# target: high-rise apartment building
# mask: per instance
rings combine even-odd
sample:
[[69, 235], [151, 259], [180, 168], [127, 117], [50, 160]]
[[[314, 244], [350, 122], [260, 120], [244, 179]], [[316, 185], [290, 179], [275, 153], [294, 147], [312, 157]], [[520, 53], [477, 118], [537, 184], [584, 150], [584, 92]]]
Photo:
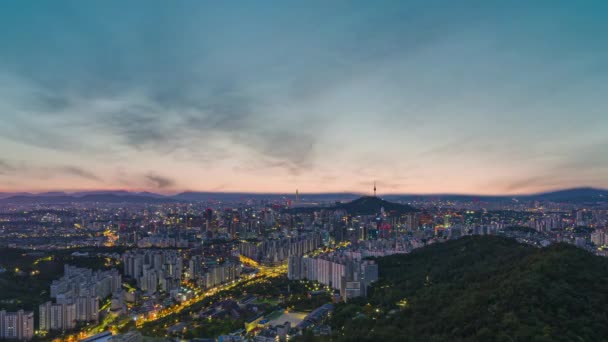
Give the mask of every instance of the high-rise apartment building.
[[11, 339], [24, 341], [31, 340], [34, 335], [34, 316], [33, 312], [28, 312], [21, 310], [14, 312], [7, 312], [3, 310], [0, 313], [0, 339]]

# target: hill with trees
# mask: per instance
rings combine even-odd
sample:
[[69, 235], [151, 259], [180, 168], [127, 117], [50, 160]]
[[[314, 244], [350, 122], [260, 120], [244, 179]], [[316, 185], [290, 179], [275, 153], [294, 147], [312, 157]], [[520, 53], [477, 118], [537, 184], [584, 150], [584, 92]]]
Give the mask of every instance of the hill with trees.
[[542, 249], [520, 244], [510, 239], [492, 236], [481, 237], [477, 236], [431, 245], [408, 254], [378, 258], [380, 279], [372, 288], [369, 298], [355, 300], [337, 306], [331, 320], [335, 341], [573, 341], [608, 341], [608, 260], [569, 245], [557, 244]]
[[353, 201], [336, 205], [333, 209], [336, 210], [344, 210], [352, 215], [373, 215], [379, 213], [383, 209], [387, 212], [395, 214], [404, 214], [418, 211], [418, 210], [408, 205], [398, 203], [390, 202], [374, 196], [364, 196]]
[[322, 210], [330, 210], [328, 211], [342, 210], [351, 215], [358, 216], [375, 215], [380, 213], [383, 208], [385, 212], [397, 215], [411, 213], [419, 211], [419, 210], [409, 205], [387, 201], [375, 196], [364, 196], [349, 202], [336, 203], [336, 205], [327, 207], [320, 207], [316, 206], [312, 207], [299, 207], [288, 209], [287, 212], [297, 213], [312, 212]]

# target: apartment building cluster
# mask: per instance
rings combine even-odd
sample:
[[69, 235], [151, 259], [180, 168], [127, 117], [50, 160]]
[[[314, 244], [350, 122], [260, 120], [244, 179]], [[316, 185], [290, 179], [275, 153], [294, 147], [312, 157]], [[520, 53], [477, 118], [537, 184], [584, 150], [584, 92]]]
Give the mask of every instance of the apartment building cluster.
[[49, 301], [39, 306], [39, 330], [44, 331], [54, 330], [59, 331], [73, 330], [78, 322], [99, 322], [99, 300], [121, 292], [122, 278], [118, 270], [102, 271], [96, 271], [86, 268], [65, 265], [63, 278], [52, 282], [50, 292], [51, 298], [55, 299], [55, 303]]
[[608, 228], [600, 228], [592, 232], [590, 238], [593, 243], [597, 246], [604, 246], [608, 245]]
[[530, 228], [540, 232], [549, 232], [553, 230], [564, 229], [568, 225], [568, 221], [564, 221], [561, 214], [553, 213], [555, 214], [547, 214], [541, 217], [530, 218], [526, 225]]
[[179, 239], [171, 237], [161, 236], [151, 236], [142, 238], [137, 241], [137, 247], [142, 248], [149, 248], [153, 247], [160, 248], [171, 248], [175, 247], [180, 248], [188, 248], [188, 241], [184, 239]]
[[21, 340], [23, 341], [32, 339], [34, 335], [34, 313], [30, 311], [28, 312], [21, 310], [14, 312], [8, 312], [4, 310], [0, 310], [0, 339], [6, 339]]
[[354, 245], [342, 252], [347, 256], [356, 259], [363, 259], [369, 257], [381, 257], [396, 254], [404, 254], [409, 253], [412, 249], [410, 241], [399, 238], [395, 238], [393, 239], [385, 239], [361, 241], [356, 245]]
[[262, 241], [253, 242], [245, 241], [240, 244], [240, 253], [245, 256], [257, 261], [268, 264], [279, 264], [286, 260], [291, 255], [302, 255], [313, 251], [321, 246], [322, 240], [321, 234], [316, 232], [295, 236], [290, 236], [271, 239], [265, 239]]
[[206, 288], [210, 288], [233, 281], [240, 277], [242, 269], [240, 262], [236, 260], [232, 260], [219, 264], [216, 262], [212, 262], [206, 261], [201, 255], [195, 255], [189, 260], [188, 278], [195, 281], [199, 287]]
[[303, 279], [315, 281], [340, 291], [341, 297], [345, 300], [361, 296], [366, 296], [368, 287], [378, 279], [378, 265], [373, 260], [363, 260], [347, 255], [341, 251], [337, 251], [313, 257], [307, 256], [293, 255], [289, 257], [288, 268], [288, 278], [292, 280], [298, 280]]
[[122, 255], [122, 259], [124, 267], [124, 274], [136, 280], [138, 287], [143, 291], [149, 294], [153, 294], [161, 290], [168, 293], [175, 289], [179, 288], [182, 277], [183, 269], [183, 259], [179, 252], [175, 250], [131, 250]]

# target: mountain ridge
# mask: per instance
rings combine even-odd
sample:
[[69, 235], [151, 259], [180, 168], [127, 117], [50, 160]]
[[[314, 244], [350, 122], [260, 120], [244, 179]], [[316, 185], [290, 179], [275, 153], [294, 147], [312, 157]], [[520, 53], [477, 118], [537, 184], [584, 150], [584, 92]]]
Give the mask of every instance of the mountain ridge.
[[[40, 193], [17, 192], [13, 193], [0, 193], [0, 203], [47, 203], [72, 201], [77, 202], [80, 198], [84, 201], [90, 201], [95, 199], [87, 196], [114, 196], [105, 198], [99, 197], [102, 202], [149, 202], [202, 201], [216, 200], [221, 201], [233, 201], [247, 199], [270, 200], [295, 200], [295, 193], [262, 193], [240, 192], [207, 192], [187, 191], [172, 195], [165, 195], [152, 192], [134, 192], [123, 190], [95, 191], [63, 192], [59, 191]], [[403, 201], [408, 202], [422, 200], [467, 201], [494, 202], [533, 201], [531, 200], [577, 203], [591, 203], [608, 202], [608, 190], [589, 187], [579, 187], [531, 194], [515, 195], [486, 195], [454, 194], [389, 194], [377, 196], [385, 201]], [[362, 194], [351, 192], [328, 192], [326, 193], [300, 193], [300, 201], [311, 202], [321, 201], [326, 202], [351, 201], [360, 198]]]
[[390, 202], [374, 196], [363, 196], [353, 201], [345, 203], [340, 203], [330, 209], [339, 210], [344, 210], [352, 215], [371, 215], [379, 213], [382, 209], [387, 212], [391, 212], [397, 214], [403, 214], [417, 212], [418, 210], [408, 205], [398, 203]]

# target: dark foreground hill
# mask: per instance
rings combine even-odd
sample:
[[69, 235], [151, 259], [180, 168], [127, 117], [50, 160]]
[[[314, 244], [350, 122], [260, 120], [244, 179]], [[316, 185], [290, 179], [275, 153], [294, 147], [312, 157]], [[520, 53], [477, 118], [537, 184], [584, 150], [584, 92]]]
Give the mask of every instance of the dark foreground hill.
[[608, 260], [595, 256], [571, 246], [560, 244], [541, 249], [519, 244], [512, 240], [498, 237], [469, 237], [420, 249], [408, 255], [398, 255], [378, 259], [380, 270], [380, 280], [374, 286], [368, 299], [338, 305], [332, 317], [333, 340], [348, 341], [588, 341], [608, 341]]

